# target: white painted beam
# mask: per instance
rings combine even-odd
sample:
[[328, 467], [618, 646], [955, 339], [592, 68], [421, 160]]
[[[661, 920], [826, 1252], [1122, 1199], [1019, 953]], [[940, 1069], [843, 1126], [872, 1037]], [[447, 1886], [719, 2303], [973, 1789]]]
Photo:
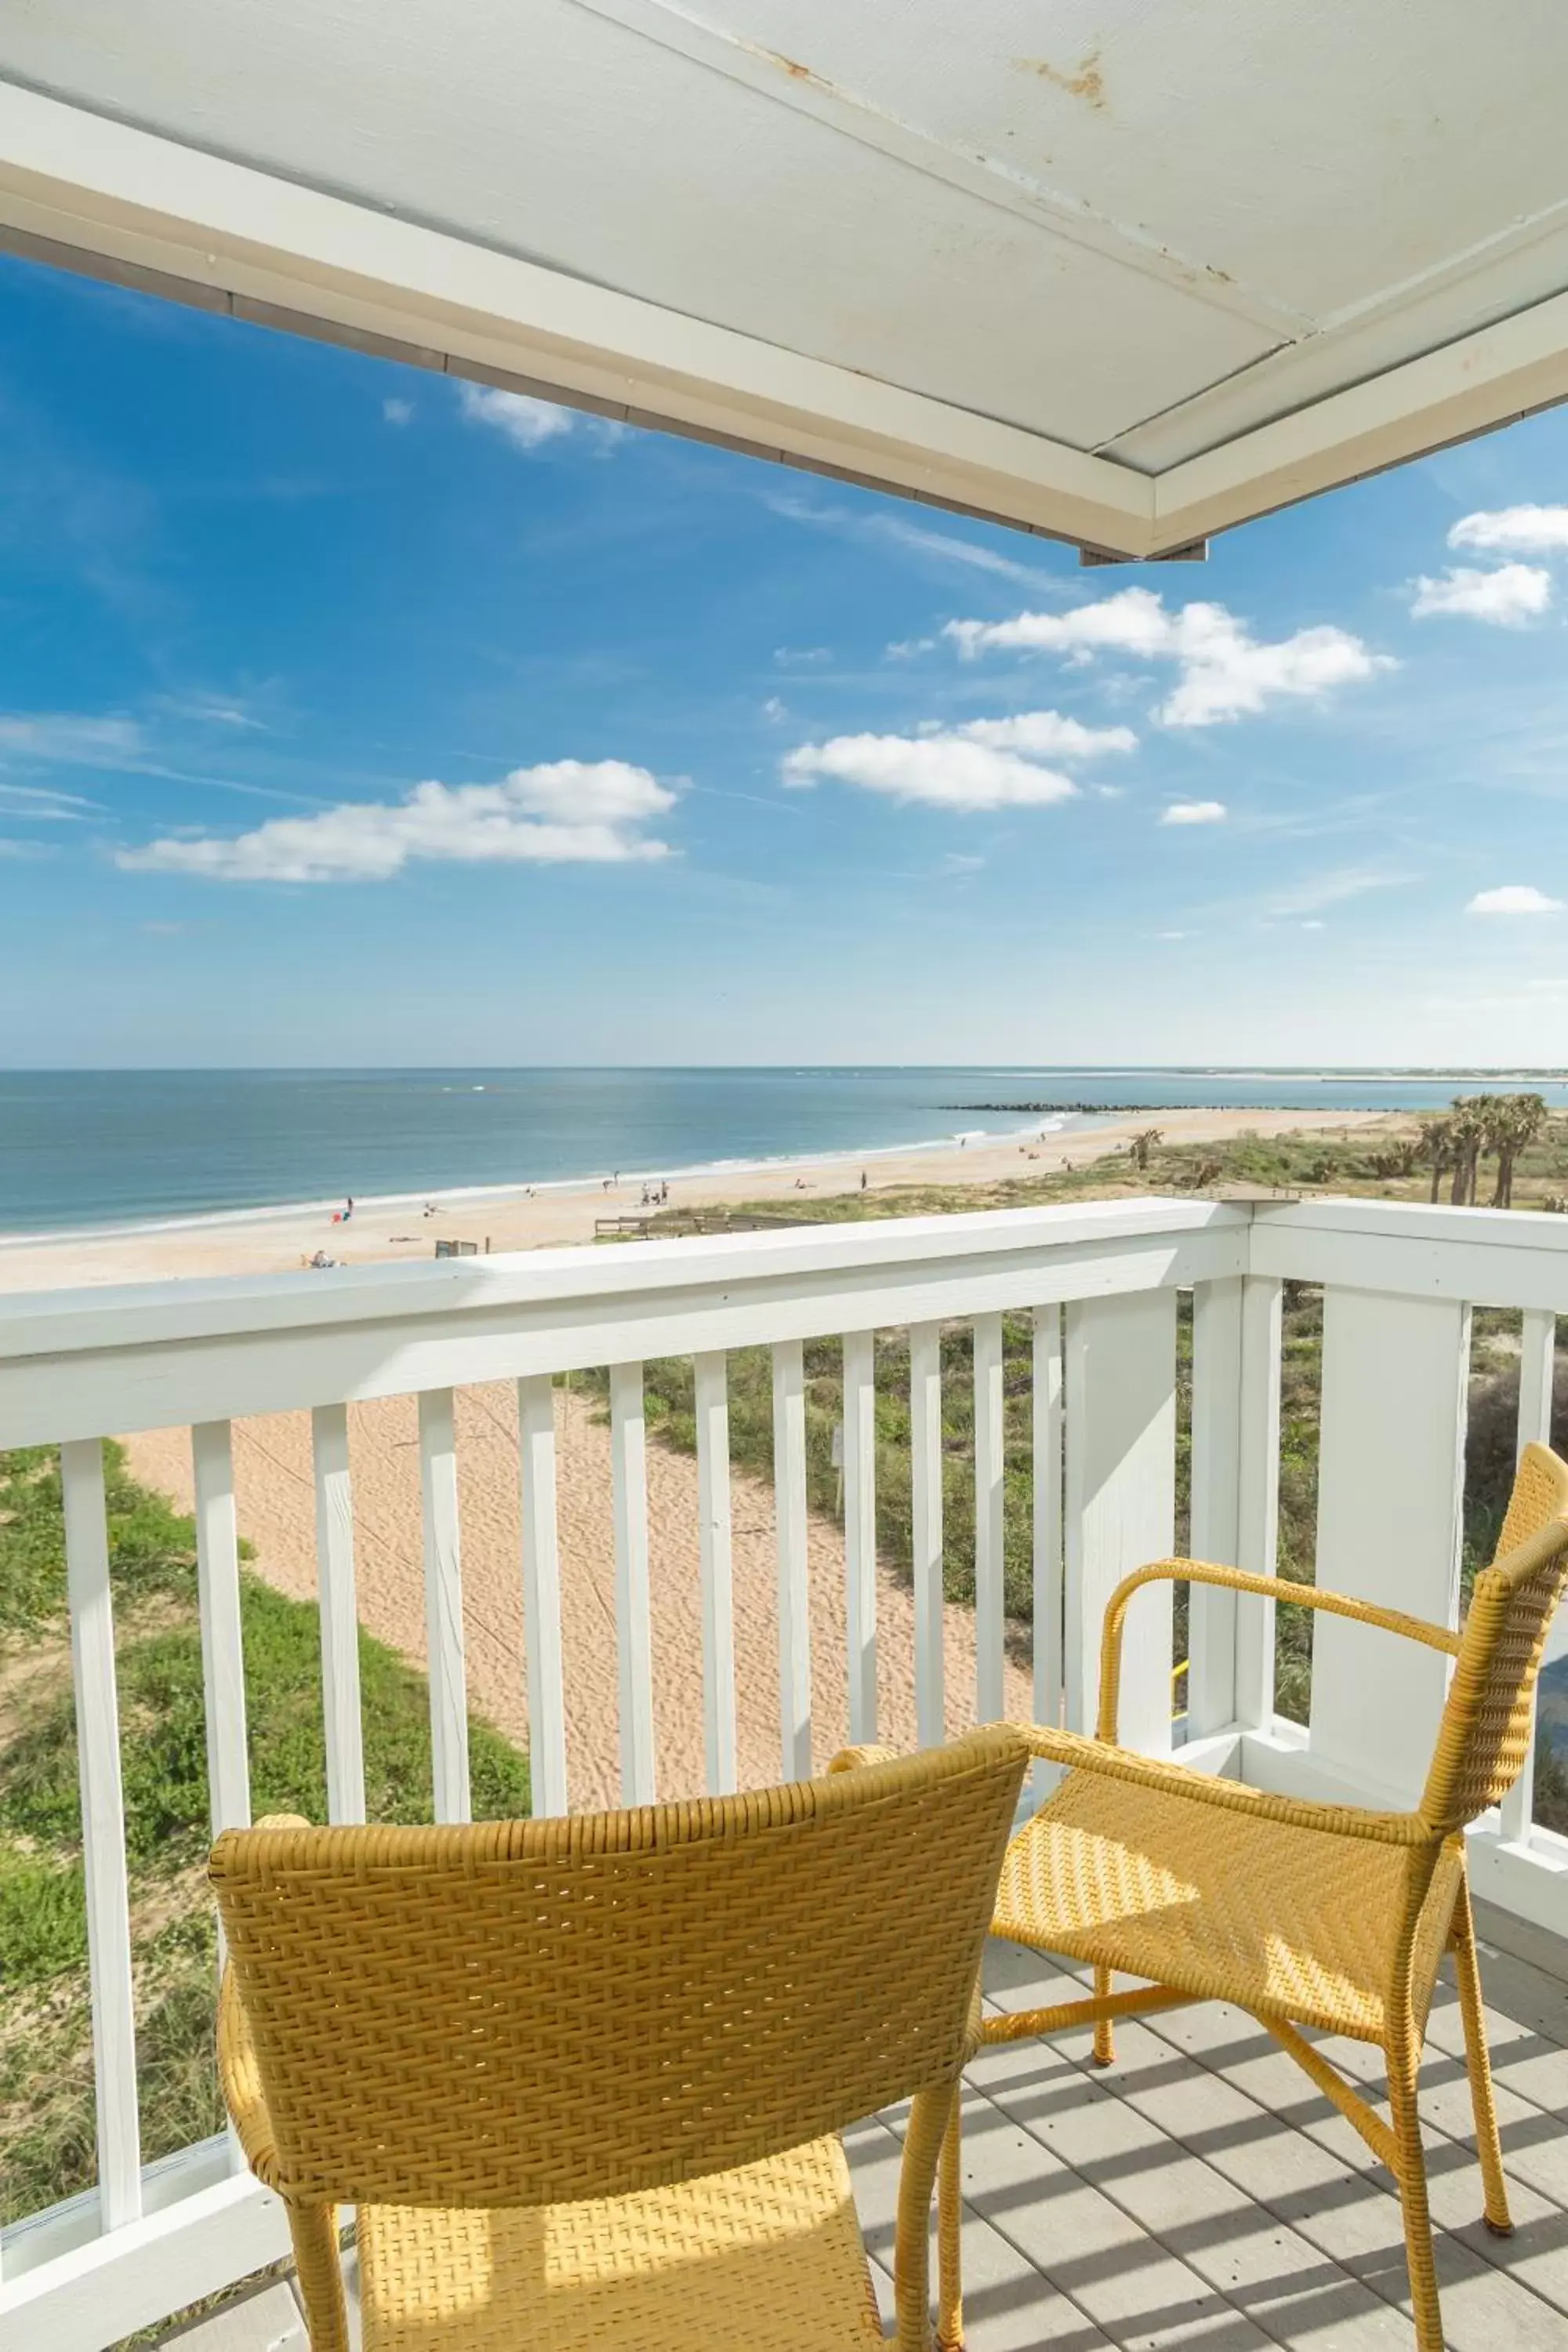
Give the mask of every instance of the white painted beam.
[[854, 476], [881, 487], [1135, 556], [1152, 545], [1152, 483], [1136, 470], [869, 377], [219, 158], [9, 84], [0, 85], [0, 225], [134, 269], [226, 295], [236, 313], [324, 327], [484, 380], [521, 380], [532, 390], [642, 422], [733, 442], [761, 454]]

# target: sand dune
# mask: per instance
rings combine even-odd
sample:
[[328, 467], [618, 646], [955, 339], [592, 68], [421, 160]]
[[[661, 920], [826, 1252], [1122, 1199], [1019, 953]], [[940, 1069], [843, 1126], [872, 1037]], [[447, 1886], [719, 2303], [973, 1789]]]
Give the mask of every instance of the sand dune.
[[[610, 1436], [584, 1396], [557, 1391], [556, 1418], [570, 1804], [576, 1810], [620, 1802]], [[459, 1391], [457, 1416], [469, 1703], [518, 1741], [527, 1740], [515, 1389], [500, 1382]], [[656, 1755], [660, 1796], [699, 1793], [703, 1786], [701, 1661], [696, 1463], [653, 1443], [647, 1455]], [[350, 1407], [358, 1601], [364, 1626], [415, 1663], [425, 1663], [425, 1627], [416, 1404], [410, 1397]], [[754, 1475], [736, 1469], [731, 1482], [739, 1780], [746, 1787], [780, 1778], [776, 1576], [773, 1490]], [[291, 1412], [236, 1424], [235, 1454], [240, 1529], [257, 1547], [258, 1572], [296, 1599], [316, 1596], [314, 1517], [308, 1414]], [[819, 1769], [847, 1738], [845, 1568], [840, 1528], [814, 1514], [808, 1532], [815, 1759]], [[888, 1572], [878, 1574], [879, 1735], [899, 1747], [915, 1746], [912, 1594]], [[192, 1498], [188, 1433], [166, 1430], [128, 1440], [133, 1473], [189, 1508]], [[974, 1720], [973, 1613], [950, 1605], [944, 1613], [948, 1733]], [[1031, 1713], [1028, 1674], [1009, 1664], [1005, 1704], [1015, 1717]]]

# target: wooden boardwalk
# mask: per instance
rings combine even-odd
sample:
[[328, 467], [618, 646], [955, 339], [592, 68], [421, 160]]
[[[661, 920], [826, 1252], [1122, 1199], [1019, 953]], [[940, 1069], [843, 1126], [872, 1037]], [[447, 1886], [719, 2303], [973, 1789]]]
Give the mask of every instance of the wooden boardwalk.
[[[1119, 2026], [1117, 2067], [1105, 2073], [1088, 2065], [1088, 2036], [994, 2049], [971, 2069], [964, 2145], [967, 2347], [980, 2352], [1412, 2352], [1399, 2210], [1391, 2184], [1354, 2133], [1262, 2031], [1238, 2011], [1215, 2005]], [[1568, 1947], [1481, 1908], [1479, 1917], [1499, 2105], [1517, 2233], [1500, 2242], [1483, 2230], [1458, 2009], [1450, 1984], [1441, 1986], [1431, 2022], [1422, 2096], [1447, 2327], [1453, 2352], [1568, 2352]], [[307, 2352], [289, 2289], [280, 2285], [178, 2337], [180, 2352]], [[867, 2241], [879, 2265], [890, 2258], [901, 2117], [897, 2113], [859, 2126], [847, 2138]], [[986, 1971], [990, 1996], [1002, 2008], [1042, 2001], [1064, 1980], [1032, 1955], [994, 1946]], [[1380, 2077], [1376, 2053], [1342, 2041], [1324, 2045], [1371, 2085]], [[879, 2266], [879, 2288], [890, 2315], [890, 2283]]]

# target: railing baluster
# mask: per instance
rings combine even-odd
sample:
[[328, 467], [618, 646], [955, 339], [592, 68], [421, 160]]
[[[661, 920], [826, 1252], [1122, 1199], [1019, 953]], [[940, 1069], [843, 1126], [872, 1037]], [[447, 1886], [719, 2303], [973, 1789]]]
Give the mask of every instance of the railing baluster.
[[553, 1385], [550, 1374], [525, 1377], [518, 1382], [521, 1505], [521, 1545], [531, 1813], [536, 1817], [563, 1815], [567, 1809], [564, 1694], [557, 1508]]
[[192, 1441], [200, 1635], [202, 1651], [210, 1822], [215, 1837], [226, 1828], [249, 1826], [250, 1802], [236, 1508], [230, 1423], [223, 1421], [194, 1425]]
[[83, 1864], [91, 1997], [99, 2179], [102, 2227], [109, 2231], [140, 2218], [142, 2200], [132, 1969], [102, 1442], [96, 1438], [66, 1442], [60, 1451], [83, 1844]]
[[[1035, 1309], [1033, 1323], [1033, 1704], [1037, 1723], [1058, 1727], [1062, 1721], [1064, 1697], [1063, 1627], [1063, 1525], [1062, 1520], [1063, 1374], [1061, 1308], [1054, 1304]], [[1043, 1799], [1060, 1779], [1059, 1769], [1039, 1760], [1033, 1769], [1036, 1800]]]
[[1003, 1329], [1000, 1313], [977, 1317], [973, 1327], [974, 1446], [974, 1550], [977, 1721], [999, 1721], [1004, 1714], [1004, 1499], [1005, 1496]]
[[921, 1746], [940, 1745], [944, 1734], [942, 1578], [942, 1465], [940, 1327], [932, 1322], [910, 1328], [913, 1591], [915, 1639], [915, 1691], [917, 1734]]
[[321, 1648], [323, 1714], [329, 1820], [335, 1824], [364, 1822], [365, 1807], [353, 1508], [346, 1405], [333, 1404], [313, 1409], [312, 1433], [319, 1608]]
[[864, 1331], [845, 1337], [843, 1380], [843, 1459], [849, 1738], [853, 1744], [874, 1744], [877, 1738], [877, 1620], [875, 1471], [876, 1436], [874, 1372], [875, 1334]]
[[[1283, 1285], [1277, 1277], [1247, 1275], [1243, 1287], [1237, 1463], [1237, 1564], [1253, 1573], [1273, 1577], [1277, 1568], [1280, 1435]], [[1276, 1611], [1273, 1599], [1238, 1594], [1235, 1622], [1236, 1718], [1247, 1730], [1270, 1732], [1275, 1722]]]
[[813, 1770], [804, 1362], [800, 1340], [776, 1344], [773, 1350], [774, 1488], [778, 1578], [782, 1761], [784, 1779], [807, 1779]]
[[653, 1803], [656, 1788], [652, 1688], [649, 1562], [647, 1507], [643, 1366], [637, 1362], [611, 1366], [610, 1381], [619, 1689], [619, 1734], [623, 1802], [628, 1806]]
[[698, 1460], [700, 1564], [702, 1622], [705, 1778], [710, 1794], [729, 1794], [736, 1789], [736, 1706], [733, 1629], [730, 1450], [726, 1355], [722, 1351], [699, 1354], [694, 1360], [694, 1392]]
[[438, 1822], [462, 1822], [470, 1819], [465, 1656], [458, 1520], [454, 1397], [450, 1389], [420, 1392], [418, 1414], [435, 1817]]
[[[1552, 1311], [1530, 1309], [1523, 1313], [1517, 1434], [1519, 1453], [1530, 1443], [1550, 1444], [1555, 1368], [1556, 1318]], [[1533, 1707], [1522, 1770], [1500, 1805], [1502, 1837], [1513, 1843], [1528, 1843], [1533, 1822], [1535, 1719]]]

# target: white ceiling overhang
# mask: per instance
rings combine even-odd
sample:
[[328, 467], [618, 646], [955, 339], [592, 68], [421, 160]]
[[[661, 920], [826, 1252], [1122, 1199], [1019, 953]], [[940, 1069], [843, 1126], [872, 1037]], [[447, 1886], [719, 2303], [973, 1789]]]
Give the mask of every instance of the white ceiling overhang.
[[188, 299], [729, 444], [1130, 557], [1168, 552], [1258, 514], [1568, 397], [1568, 8], [1562, 0], [26, 0], [0, 16], [0, 244]]

